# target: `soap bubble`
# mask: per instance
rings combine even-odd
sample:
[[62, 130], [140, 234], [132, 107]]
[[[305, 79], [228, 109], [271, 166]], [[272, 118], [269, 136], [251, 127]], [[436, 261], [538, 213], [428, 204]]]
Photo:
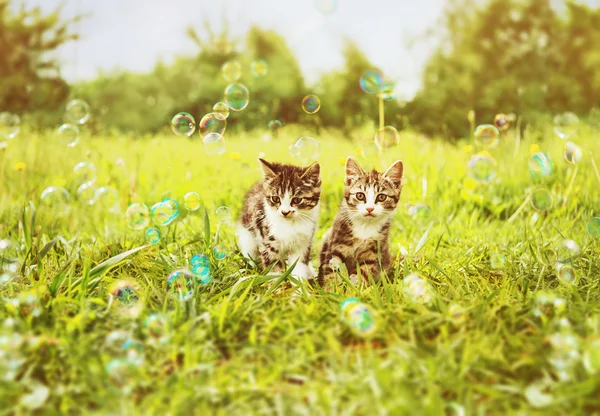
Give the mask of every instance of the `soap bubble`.
[[415, 302], [424, 304], [429, 303], [432, 299], [432, 295], [430, 287], [426, 280], [422, 277], [416, 273], [412, 273], [407, 276], [403, 279], [403, 290], [405, 295]]
[[574, 282], [576, 278], [576, 274], [574, 269], [571, 265], [565, 264], [557, 263], [556, 268], [558, 277], [563, 281], [567, 283], [572, 283]]
[[185, 136], [189, 137], [195, 132], [196, 128], [196, 123], [194, 117], [190, 114], [186, 112], [180, 112], [173, 117], [171, 121], [171, 126], [172, 130], [176, 135], [181, 136]]
[[571, 137], [577, 133], [579, 123], [579, 119], [574, 113], [570, 112], [565, 112], [554, 117], [554, 131], [557, 136], [562, 139], [565, 140]]
[[48, 208], [56, 215], [63, 215], [67, 214], [70, 210], [70, 196], [67, 190], [61, 187], [54, 186], [50, 186], [43, 191], [40, 198], [43, 205]]
[[531, 204], [534, 209], [540, 211], [547, 211], [551, 209], [553, 204], [552, 196], [549, 191], [539, 188], [532, 192], [531, 197]]
[[235, 82], [241, 77], [242, 71], [242, 67], [240, 63], [236, 60], [231, 60], [226, 62], [222, 65], [221, 70], [222, 74], [226, 81], [231, 82]]
[[321, 106], [321, 103], [319, 97], [315, 95], [308, 95], [303, 98], [302, 103], [302, 108], [306, 113], [310, 114], [314, 114], [318, 112]]
[[568, 141], [565, 145], [564, 153], [564, 157], [567, 162], [572, 164], [576, 164], [580, 162], [583, 156], [583, 152], [579, 146], [572, 142]]
[[150, 212], [148, 206], [139, 202], [135, 202], [130, 204], [125, 213], [126, 221], [128, 227], [135, 230], [141, 230], [147, 227], [150, 221]]
[[374, 137], [374, 141], [379, 149], [386, 149], [398, 145], [399, 141], [399, 134], [395, 127], [389, 126], [385, 126], [377, 131]]
[[371, 94], [378, 93], [382, 86], [382, 79], [381, 74], [375, 71], [371, 70], [366, 72], [361, 76], [359, 84], [361, 89], [365, 92]]
[[219, 113], [207, 113], [201, 120], [199, 126], [199, 132], [202, 137], [204, 137], [209, 134], [214, 133], [221, 135], [225, 132], [227, 124], [227, 120]]
[[8, 140], [12, 139], [17, 136], [20, 130], [21, 121], [19, 116], [15, 114], [8, 112], [0, 112], [0, 140]]
[[583, 356], [583, 363], [585, 368], [589, 374], [595, 374], [600, 372], [600, 338], [590, 342], [585, 346]]
[[191, 267], [198, 265], [210, 266], [210, 262], [209, 257], [203, 254], [197, 254], [193, 256], [192, 257], [189, 262]]
[[153, 343], [160, 345], [166, 344], [170, 337], [170, 326], [167, 318], [163, 315], [156, 313], [150, 315], [145, 319], [144, 324], [143, 332], [151, 341]]
[[96, 168], [93, 163], [89, 162], [82, 161], [82, 162], [77, 163], [73, 169], [76, 184], [94, 183], [96, 180]]
[[576, 260], [580, 255], [581, 251], [579, 246], [576, 242], [572, 240], [567, 239], [560, 242], [556, 250], [557, 256], [557, 261], [560, 263], [570, 263]]
[[246, 86], [239, 83], [235, 83], [227, 86], [224, 92], [225, 101], [231, 110], [236, 111], [241, 111], [245, 109], [248, 105], [249, 101], [249, 92]]
[[226, 149], [225, 141], [222, 135], [215, 133], [210, 133], [203, 137], [203, 147], [205, 152], [210, 155], [221, 155], [225, 153]]
[[472, 156], [468, 164], [468, 172], [470, 177], [478, 182], [483, 183], [488, 183], [494, 179], [496, 175], [496, 162], [494, 158], [490, 155], [486, 153], [479, 153]]
[[490, 265], [491, 269], [495, 270], [499, 270], [504, 269], [504, 268], [506, 264], [506, 258], [503, 253], [497, 252], [492, 252], [490, 255]]
[[128, 360], [123, 358], [119, 358], [110, 360], [105, 368], [106, 373], [111, 381], [120, 387], [126, 392], [129, 392], [133, 387], [133, 383], [135, 382], [135, 378], [138, 373], [138, 369], [136, 365]]
[[552, 265], [556, 263], [557, 259], [557, 255], [556, 251], [550, 248], [546, 248], [544, 249], [540, 249], [539, 251], [540, 257], [540, 261], [544, 264], [548, 265]]
[[509, 129], [510, 125], [510, 120], [508, 116], [506, 114], [500, 113], [495, 116], [494, 121], [494, 126], [501, 132], [503, 132]]
[[184, 195], [183, 202], [184, 207], [189, 211], [196, 211], [200, 208], [201, 202], [200, 195], [196, 192], [189, 192]]
[[273, 131], [278, 131], [283, 125], [281, 121], [279, 120], [270, 120], [268, 124], [268, 128]]
[[139, 298], [138, 291], [139, 293], [139, 286], [135, 282], [128, 280], [120, 280], [114, 284], [110, 290], [110, 294], [123, 306], [131, 306], [138, 302]]
[[266, 61], [262, 59], [256, 59], [258, 60], [253, 60], [250, 65], [250, 69], [253, 76], [258, 77], [262, 77], [267, 75], [268, 71], [268, 65]]
[[145, 233], [145, 241], [149, 244], [156, 244], [160, 241], [161, 237], [161, 233], [159, 229], [155, 228], [149, 228]]
[[170, 294], [175, 297], [181, 300], [186, 300], [190, 299], [193, 295], [193, 280], [192, 282], [193, 277], [192, 273], [188, 270], [183, 269], [172, 272], [167, 278], [167, 287]]
[[232, 221], [232, 217], [231, 210], [226, 206], [222, 206], [217, 208], [215, 212], [218, 224], [228, 224]]
[[354, 334], [363, 337], [367, 337], [373, 334], [376, 329], [376, 322], [375, 315], [370, 306], [360, 302], [354, 298], [344, 300], [341, 305], [342, 319], [344, 322], [351, 330]]
[[416, 220], [420, 222], [427, 221], [431, 218], [431, 209], [428, 205], [419, 203], [420, 204], [408, 204], [408, 214]]
[[119, 195], [116, 189], [108, 186], [104, 186], [99, 188], [98, 188], [94, 194], [93, 204], [97, 206], [110, 212], [120, 212], [120, 204]]
[[467, 313], [466, 311], [461, 305], [457, 304], [453, 304], [449, 307], [448, 312], [450, 316], [451, 316], [453, 320], [457, 321], [461, 321], [466, 317]]
[[370, 162], [374, 162], [379, 159], [380, 155], [380, 151], [377, 145], [374, 141], [370, 141], [361, 146], [360, 151], [362, 157], [366, 160]]
[[97, 189], [93, 183], [87, 183], [82, 184], [78, 187], [77, 192], [77, 198], [85, 204], [90, 205], [94, 204], [94, 196]]
[[550, 157], [547, 153], [539, 152], [533, 154], [530, 158], [528, 162], [528, 166], [530, 174], [533, 178], [540, 178], [549, 176], [554, 170], [554, 165]]
[[59, 127], [57, 131], [57, 135], [59, 140], [59, 143], [68, 147], [73, 147], [77, 145], [79, 141], [79, 130], [77, 126], [72, 124], [64, 124]]
[[533, 311], [534, 316], [539, 317], [552, 318], [563, 315], [566, 309], [566, 301], [552, 292], [542, 290], [535, 295]]
[[220, 261], [226, 258], [227, 254], [227, 251], [223, 245], [217, 244], [213, 249], [213, 256], [214, 256], [216, 260]]
[[592, 237], [599, 238], [600, 236], [600, 217], [594, 217], [589, 220], [587, 227], [587, 229], [589, 233]]
[[88, 104], [84, 101], [79, 99], [75, 99], [70, 101], [67, 105], [65, 109], [65, 116], [66, 120], [70, 123], [84, 125], [88, 120], [90, 115], [90, 108]]
[[325, 15], [333, 13], [336, 9], [338, 0], [316, 0], [316, 7], [319, 12]]
[[552, 334], [546, 340], [552, 349], [548, 356], [548, 361], [554, 368], [557, 372], [560, 379], [567, 380], [571, 378], [570, 374], [579, 361], [580, 356], [579, 349], [580, 344], [579, 339], [572, 331], [569, 327], [561, 327], [559, 331]]
[[227, 119], [230, 113], [229, 108], [224, 102], [217, 102], [213, 107], [213, 112], [219, 115], [223, 118]]
[[293, 157], [298, 158], [301, 162], [306, 163], [316, 160], [320, 154], [320, 147], [319, 142], [315, 139], [311, 137], [302, 137], [296, 141], [296, 143], [289, 147], [290, 153]]
[[192, 268], [192, 272], [200, 284], [207, 284], [211, 282], [212, 278], [211, 274], [210, 265], [202, 263], [196, 263]]
[[475, 141], [477, 145], [482, 147], [489, 148], [496, 147], [499, 142], [500, 133], [497, 127], [490, 124], [478, 125], [473, 134]]
[[395, 87], [393, 84], [384, 84], [378, 94], [379, 97], [386, 101], [391, 101], [396, 99], [397, 95]]
[[166, 226], [172, 223], [179, 215], [179, 205], [177, 201], [173, 199], [168, 198], [164, 200], [153, 205], [151, 210], [150, 217], [153, 223], [158, 226]]
[[132, 339], [127, 339], [123, 344], [121, 348], [121, 352], [125, 355], [127, 360], [132, 364], [139, 365], [143, 364], [144, 358], [144, 348], [143, 344], [139, 341]]

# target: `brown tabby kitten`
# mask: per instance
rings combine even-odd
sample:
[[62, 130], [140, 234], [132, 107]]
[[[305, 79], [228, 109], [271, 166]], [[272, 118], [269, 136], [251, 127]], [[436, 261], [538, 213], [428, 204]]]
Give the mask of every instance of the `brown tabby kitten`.
[[325, 239], [320, 256], [319, 282], [330, 286], [334, 273], [331, 262], [332, 258], [336, 258], [335, 262], [345, 265], [352, 280], [356, 280], [358, 271], [363, 280], [367, 280], [369, 275], [377, 279], [382, 271], [388, 269], [391, 263], [391, 256], [389, 248], [389, 233], [391, 217], [399, 202], [402, 187], [403, 165], [402, 161], [395, 161], [384, 174], [375, 171], [367, 172], [363, 171], [355, 160], [348, 156], [345, 167], [346, 171], [344, 193], [344, 199], [331, 229]]
[[264, 175], [264, 180], [250, 189], [245, 198], [241, 219], [237, 232], [240, 250], [245, 257], [255, 259], [260, 255], [264, 268], [273, 265], [272, 273], [281, 273], [285, 265], [289, 266], [298, 261], [292, 273], [296, 278], [311, 279], [316, 275], [309, 263], [312, 242], [318, 217], [321, 185], [319, 164], [315, 163], [307, 167], [300, 167], [270, 162], [259, 159]]

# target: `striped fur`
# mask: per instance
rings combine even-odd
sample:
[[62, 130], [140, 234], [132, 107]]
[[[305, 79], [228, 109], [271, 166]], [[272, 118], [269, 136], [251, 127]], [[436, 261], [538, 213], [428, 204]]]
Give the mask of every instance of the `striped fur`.
[[307, 167], [300, 167], [269, 162], [259, 159], [264, 175], [264, 180], [250, 189], [245, 198], [241, 219], [238, 228], [238, 240], [243, 256], [254, 259], [260, 257], [265, 268], [273, 266], [272, 272], [279, 273], [297, 261], [293, 276], [308, 279], [316, 275], [309, 264], [312, 242], [318, 217], [321, 185], [319, 164], [315, 163]]
[[363, 171], [355, 160], [349, 157], [346, 162], [346, 171], [344, 191], [344, 200], [323, 245], [320, 256], [319, 283], [329, 286], [335, 275], [330, 262], [335, 257], [345, 266], [350, 276], [359, 274], [364, 281], [371, 275], [376, 281], [382, 272], [391, 266], [391, 256], [389, 248], [389, 234], [391, 217], [399, 202], [402, 187], [403, 165], [401, 161], [395, 161], [385, 173], [380, 173], [374, 170], [370, 172]]

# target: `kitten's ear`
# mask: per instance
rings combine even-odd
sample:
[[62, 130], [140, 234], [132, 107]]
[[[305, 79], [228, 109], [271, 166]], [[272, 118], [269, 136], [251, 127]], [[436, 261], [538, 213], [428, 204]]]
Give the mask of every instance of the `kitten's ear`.
[[399, 160], [394, 162], [383, 175], [384, 178], [389, 179], [393, 183], [396, 188], [400, 187], [402, 181], [403, 173], [403, 162]]
[[259, 162], [263, 171], [265, 179], [266, 178], [271, 178], [276, 176], [277, 175], [276, 170], [274, 164], [268, 162], [261, 158], [258, 158]]
[[364, 175], [364, 171], [362, 169], [358, 164], [352, 157], [348, 157], [346, 161], [345, 168], [345, 174], [346, 172], [345, 180], [345, 184], [348, 185], [355, 179], [360, 177]]
[[319, 163], [315, 162], [309, 166], [305, 168], [304, 167], [304, 172], [301, 177], [302, 178], [311, 178], [318, 179], [320, 174], [320, 167]]

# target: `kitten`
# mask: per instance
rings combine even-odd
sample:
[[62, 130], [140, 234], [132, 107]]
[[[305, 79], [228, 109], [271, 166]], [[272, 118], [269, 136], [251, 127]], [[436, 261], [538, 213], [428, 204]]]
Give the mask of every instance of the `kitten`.
[[282, 272], [285, 265], [289, 266], [298, 261], [292, 273], [295, 278], [312, 279], [316, 274], [309, 263], [312, 242], [318, 217], [321, 188], [320, 167], [317, 162], [307, 167], [301, 167], [269, 162], [259, 159], [264, 175], [264, 180], [250, 189], [245, 198], [241, 219], [237, 232], [239, 246], [243, 256], [254, 259], [260, 255], [264, 268], [274, 265], [271, 271], [275, 274]]
[[326, 235], [320, 256], [319, 282], [330, 286], [334, 273], [330, 259], [335, 258], [334, 262], [345, 265], [350, 276], [356, 283], [357, 273], [366, 281], [369, 275], [375, 279], [391, 265], [391, 256], [389, 248], [389, 232], [392, 214], [398, 205], [402, 187], [403, 165], [402, 161], [395, 161], [384, 174], [375, 171], [364, 172], [353, 158], [348, 157], [345, 167], [346, 174], [345, 178], [344, 199], [331, 229]]

